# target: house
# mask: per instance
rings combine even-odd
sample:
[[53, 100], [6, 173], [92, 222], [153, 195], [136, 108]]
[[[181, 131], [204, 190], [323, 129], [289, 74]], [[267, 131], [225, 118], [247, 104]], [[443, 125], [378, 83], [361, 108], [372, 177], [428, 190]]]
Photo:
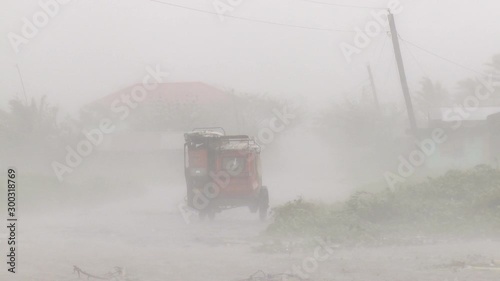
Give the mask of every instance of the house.
[[233, 105], [235, 101], [233, 95], [204, 83], [196, 82], [178, 82], [176, 83], [160, 83], [156, 89], [148, 91], [144, 99], [127, 107], [127, 102], [123, 101], [131, 95], [134, 88], [141, 84], [133, 85], [104, 97], [91, 103], [90, 105], [108, 109], [118, 109], [123, 105], [122, 113], [125, 118], [116, 124], [117, 129], [111, 134], [107, 135], [103, 143], [97, 148], [102, 151], [125, 152], [150, 152], [164, 150], [183, 149], [183, 133], [196, 127], [208, 127], [219, 126], [233, 129], [237, 124], [236, 112]]
[[500, 156], [500, 107], [489, 107], [463, 108], [436, 108], [429, 113], [428, 124], [427, 128], [421, 130], [421, 135], [426, 136], [431, 134], [431, 131], [437, 128], [443, 129], [446, 133], [447, 139], [444, 143], [438, 145], [435, 153], [431, 156], [427, 162], [427, 168], [437, 170], [460, 169], [469, 168], [481, 164], [485, 164], [498, 167]]
[[500, 113], [496, 113], [488, 116], [488, 124], [490, 135], [489, 141], [489, 145], [490, 161], [495, 168], [500, 168]]
[[[197, 102], [203, 105], [207, 105], [226, 104], [231, 103], [232, 99], [231, 95], [221, 90], [207, 84], [199, 82], [173, 82], [171, 83], [159, 83], [156, 89], [148, 91], [144, 102], [179, 103], [184, 103]], [[129, 95], [135, 87], [142, 85], [140, 84], [135, 84], [128, 87], [106, 96], [94, 102], [94, 104], [100, 104], [109, 105], [114, 101], [120, 99], [122, 95]]]

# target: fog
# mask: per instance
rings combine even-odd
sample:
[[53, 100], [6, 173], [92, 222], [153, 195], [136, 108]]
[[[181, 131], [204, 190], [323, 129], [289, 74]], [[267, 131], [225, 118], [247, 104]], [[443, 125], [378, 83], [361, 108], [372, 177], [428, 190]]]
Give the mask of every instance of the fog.
[[[0, 84], [0, 218], [0, 252], [5, 261], [0, 268], [0, 280], [341, 280], [498, 280], [500, 267], [500, 148], [500, 25], [498, 1], [296, 0], [255, 1], [233, 0], [188, 1], [172, 0], [131, 1], [57, 0], [23, 1], [5, 0], [1, 3]], [[398, 33], [388, 25], [388, 10], [393, 14]]]
[[[75, 1], [63, 6], [61, 10], [29, 43], [20, 46], [20, 53], [16, 54], [6, 36], [2, 36], [1, 50], [2, 62], [0, 72], [3, 78], [0, 84], [3, 102], [22, 92], [15, 64], [19, 65], [25, 79], [27, 93], [33, 96], [48, 95], [56, 102], [76, 108], [80, 105], [136, 82], [141, 76], [145, 64], [160, 64], [171, 71], [170, 81], [200, 81], [245, 92], [264, 93], [283, 96], [300, 95], [312, 100], [342, 99], [353, 88], [366, 83], [365, 63], [376, 61], [384, 36], [378, 36], [351, 64], [347, 64], [338, 45], [343, 41], [352, 42], [353, 33], [307, 30], [249, 22], [228, 18], [221, 22], [217, 16], [172, 7], [149, 1]], [[495, 22], [496, 1], [451, 1], [402, 1], [403, 11], [397, 19], [400, 33], [408, 39], [471, 68], [479, 69], [500, 47], [499, 26]], [[294, 1], [255, 1], [248, 3], [244, 2], [226, 15], [232, 15], [300, 25], [351, 30], [355, 27], [362, 29], [369, 19], [371, 10], [326, 6], [298, 0]], [[29, 18], [39, 9], [37, 1], [3, 1], [1, 33], [21, 32], [23, 16]], [[413, 50], [426, 74], [449, 85], [469, 74], [465, 71], [418, 50]], [[373, 68], [377, 79], [384, 81], [386, 76], [396, 74], [393, 64], [387, 63], [393, 54], [387, 45], [382, 56], [384, 61]], [[386, 101], [400, 100], [398, 80], [389, 79], [386, 85], [379, 83], [380, 90], [388, 94], [379, 97]], [[424, 74], [407, 53], [409, 80], [415, 85]], [[189, 6], [214, 12], [213, 1], [192, 1]], [[386, 7], [388, 1], [357, 1], [365, 6]]]

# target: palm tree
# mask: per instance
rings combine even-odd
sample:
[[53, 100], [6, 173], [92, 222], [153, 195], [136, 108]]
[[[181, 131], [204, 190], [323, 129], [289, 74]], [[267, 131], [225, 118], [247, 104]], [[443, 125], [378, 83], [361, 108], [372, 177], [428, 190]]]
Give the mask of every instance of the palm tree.
[[488, 63], [487, 66], [489, 66], [491, 68], [492, 72], [496, 73], [497, 75], [500, 74], [500, 54], [499, 54], [492, 56], [492, 62]]
[[[477, 78], [473, 79], [469, 78], [458, 82], [458, 91], [455, 97], [455, 101], [461, 105], [467, 97], [477, 95], [476, 91], [479, 89], [484, 88], [484, 83]], [[487, 67], [486, 74], [491, 75], [491, 77], [483, 77], [481, 78], [489, 82], [490, 82], [490, 78], [493, 83], [500, 83], [500, 54], [499, 54], [492, 57], [492, 61], [486, 64]], [[487, 101], [482, 101], [484, 105], [498, 105], [500, 101], [498, 101], [500, 97], [500, 87], [493, 85], [495, 90]]]
[[447, 106], [450, 102], [449, 95], [448, 91], [444, 88], [440, 82], [433, 82], [429, 77], [424, 77], [420, 83], [421, 89], [415, 94], [416, 105], [418, 109], [426, 114], [428, 114], [432, 108]]
[[34, 98], [28, 101], [24, 101], [20, 99], [16, 98], [9, 101], [9, 112], [0, 111], [0, 117], [2, 121], [0, 125], [0, 129], [3, 137], [2, 141], [6, 141], [12, 144], [23, 144], [37, 142], [44, 142], [51, 137], [57, 136], [59, 129], [57, 122], [57, 118], [59, 110], [56, 106], [52, 106], [47, 103], [46, 96], [42, 96], [38, 101]]

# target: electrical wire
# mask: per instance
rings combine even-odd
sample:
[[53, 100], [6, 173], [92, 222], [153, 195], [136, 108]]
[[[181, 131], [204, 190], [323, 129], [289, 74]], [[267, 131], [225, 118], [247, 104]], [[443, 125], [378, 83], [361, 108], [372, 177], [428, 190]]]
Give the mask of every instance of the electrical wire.
[[388, 37], [384, 37], [381, 49], [380, 50], [378, 57], [375, 62], [374, 67], [375, 68], [376, 68], [380, 61], [384, 50], [387, 42], [388, 41]]
[[400, 40], [401, 40], [429, 54], [439, 58], [450, 63], [455, 65], [466, 70], [468, 70], [477, 74], [482, 75], [486, 75], [486, 74], [471, 68], [463, 65], [450, 59], [444, 57], [431, 51], [426, 49], [399, 36]]
[[[348, 95], [346, 96], [351, 96], [355, 94], [359, 89], [361, 89], [366, 86], [370, 81], [370, 80], [371, 79], [367, 78], [361, 82], [350, 89], [350, 90], [344, 92]], [[382, 42], [382, 44], [375, 63], [373, 66], [373, 70], [375, 70], [377, 66], [380, 61], [388, 39], [389, 38], [385, 37]]]
[[[423, 96], [416, 91], [412, 91], [411, 98], [418, 103], [422, 104], [426, 104], [431, 107], [435, 104], [434, 103], [430, 101], [424, 96]], [[424, 76], [430, 79], [430, 77], [426, 71], [424, 69], [408, 45], [405, 41], [401, 40], [405, 48], [410, 54], [420, 69]], [[398, 37], [400, 37], [399, 34]]]
[[[327, 31], [336, 32], [345, 32], [354, 33], [354, 30], [349, 30], [337, 29], [306, 26], [290, 24], [275, 22], [264, 20], [250, 18], [242, 17], [231, 15], [222, 15], [225, 17], [236, 19], [253, 22], [281, 26], [296, 28], [311, 30]], [[220, 15], [219, 13], [195, 8], [193, 8], [176, 4], [157, 0], [150, 0], [150, 1], [170, 6], [197, 12], [202, 13], [214, 15]]]
[[320, 1], [312, 0], [301, 0], [301, 1], [307, 2], [324, 5], [340, 7], [346, 8], [350, 8], [369, 9], [377, 9], [384, 10], [388, 8], [376, 7], [363, 6], [353, 5], [343, 4], [329, 3]]
[[425, 71], [421, 64], [418, 60], [414, 54], [411, 49], [405, 41], [401, 40], [405, 48], [410, 54], [413, 59], [416, 63], [417, 65], [420, 69], [423, 74], [427, 77], [429, 77], [428, 73]]

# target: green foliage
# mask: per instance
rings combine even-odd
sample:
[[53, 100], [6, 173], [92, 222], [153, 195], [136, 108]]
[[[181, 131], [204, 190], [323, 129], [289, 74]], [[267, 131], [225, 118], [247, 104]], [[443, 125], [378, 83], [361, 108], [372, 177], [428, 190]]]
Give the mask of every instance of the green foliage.
[[433, 108], [445, 106], [450, 106], [450, 96], [449, 92], [445, 89], [441, 83], [437, 81], [435, 82], [428, 77], [424, 77], [420, 83], [420, 88], [413, 97], [415, 101], [417, 109], [423, 112], [427, 115]]
[[299, 199], [276, 208], [274, 222], [268, 227], [268, 233], [282, 235], [297, 235], [301, 236], [316, 235], [326, 236], [336, 240], [365, 239], [374, 239], [395, 233], [446, 234], [466, 235], [473, 234], [481, 235], [486, 234], [491, 235], [500, 233], [500, 171], [484, 166], [479, 166], [473, 169], [465, 171], [450, 171], [444, 175], [436, 178], [429, 178], [422, 183], [402, 185], [393, 190], [387, 189], [376, 193], [358, 192], [352, 195], [350, 199], [340, 205], [331, 206], [322, 204], [316, 204]]
[[5, 112], [0, 110], [0, 144], [11, 146], [24, 144], [31, 145], [35, 144], [44, 145], [50, 143], [52, 139], [59, 135], [60, 129], [57, 120], [59, 111], [58, 107], [49, 104], [45, 96], [38, 99], [23, 100], [16, 98], [9, 101], [9, 109]]
[[[491, 96], [487, 99], [482, 101], [481, 106], [499, 106], [500, 104], [499, 97], [500, 99], [500, 86], [494, 82], [498, 82], [500, 78], [500, 54], [495, 54], [492, 58], [490, 62], [486, 63], [486, 67], [484, 71], [485, 75], [482, 80], [478, 79], [480, 77], [469, 78], [459, 81], [457, 86], [457, 90], [454, 96], [454, 101], [459, 104], [463, 104], [465, 100], [469, 97], [477, 95], [478, 88], [479, 89], [484, 92], [485, 91], [484, 87], [487, 86], [489, 92], [490, 90]], [[490, 89], [491, 86], [494, 89]]]

